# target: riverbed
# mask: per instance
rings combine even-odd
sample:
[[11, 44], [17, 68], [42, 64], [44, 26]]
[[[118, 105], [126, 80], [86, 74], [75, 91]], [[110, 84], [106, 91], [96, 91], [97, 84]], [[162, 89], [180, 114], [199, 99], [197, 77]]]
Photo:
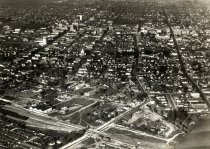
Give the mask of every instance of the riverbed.
[[201, 118], [197, 124], [193, 127], [191, 131], [186, 134], [186, 135], [178, 137], [177, 139], [177, 143], [175, 147], [175, 149], [210, 149], [210, 114], [209, 114], [204, 117]]

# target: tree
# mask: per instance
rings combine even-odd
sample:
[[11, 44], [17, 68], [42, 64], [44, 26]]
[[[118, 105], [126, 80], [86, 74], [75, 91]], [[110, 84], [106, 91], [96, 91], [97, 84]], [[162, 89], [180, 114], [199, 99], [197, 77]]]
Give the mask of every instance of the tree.
[[46, 100], [46, 101], [50, 101], [50, 102], [54, 100], [56, 97], [57, 99], [58, 93], [56, 90], [48, 89], [44, 89], [41, 93], [42, 98]]
[[143, 101], [143, 99], [147, 97], [147, 94], [142, 92], [139, 92], [139, 94], [138, 92], [136, 96], [137, 100]]
[[183, 121], [188, 117], [188, 111], [187, 113], [186, 109], [182, 108], [179, 108], [177, 112], [177, 117], [181, 123]]
[[174, 122], [175, 122], [176, 118], [177, 118], [176, 115], [176, 111], [172, 110], [171, 109], [168, 113], [167, 118], [169, 121]]

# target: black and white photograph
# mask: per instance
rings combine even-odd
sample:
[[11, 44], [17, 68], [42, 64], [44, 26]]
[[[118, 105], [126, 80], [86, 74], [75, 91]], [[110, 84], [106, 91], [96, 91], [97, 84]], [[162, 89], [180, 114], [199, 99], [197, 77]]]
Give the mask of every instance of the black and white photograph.
[[0, 149], [210, 149], [210, 0], [0, 0]]

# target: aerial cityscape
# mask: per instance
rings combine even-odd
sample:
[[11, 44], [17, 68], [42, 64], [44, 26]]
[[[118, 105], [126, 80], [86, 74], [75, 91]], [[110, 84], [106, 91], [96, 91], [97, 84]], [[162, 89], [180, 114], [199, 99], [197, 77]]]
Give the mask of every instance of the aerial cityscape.
[[209, 113], [210, 103], [210, 0], [0, 0], [0, 149], [210, 149], [210, 117]]

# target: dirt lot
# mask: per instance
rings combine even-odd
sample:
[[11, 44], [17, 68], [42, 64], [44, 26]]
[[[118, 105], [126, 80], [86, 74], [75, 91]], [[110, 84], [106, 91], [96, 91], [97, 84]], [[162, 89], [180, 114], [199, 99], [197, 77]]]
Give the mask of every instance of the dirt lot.
[[147, 149], [147, 148], [150, 149], [163, 149], [163, 146], [165, 146], [165, 142], [161, 140], [149, 137], [150, 136], [146, 136], [134, 133], [130, 131], [113, 128], [111, 128], [105, 132], [111, 134], [112, 137], [117, 138], [117, 140], [124, 142], [128, 144], [134, 145], [138, 144], [139, 141], [141, 145], [141, 146]]

